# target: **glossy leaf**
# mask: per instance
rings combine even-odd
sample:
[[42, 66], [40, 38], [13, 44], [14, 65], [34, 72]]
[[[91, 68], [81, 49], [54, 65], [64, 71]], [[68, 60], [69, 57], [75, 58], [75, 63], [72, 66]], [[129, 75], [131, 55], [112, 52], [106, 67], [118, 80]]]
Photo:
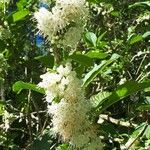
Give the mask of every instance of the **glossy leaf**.
[[109, 55], [106, 53], [104, 53], [97, 50], [96, 51], [92, 50], [87, 53], [86, 54], [88, 57], [98, 59], [104, 59]]
[[140, 7], [138, 6], [142, 7], [146, 7], [145, 6], [150, 8], [150, 1], [147, 1], [143, 2], [137, 2], [131, 5], [129, 5], [129, 8]]
[[24, 89], [28, 90], [32, 90], [42, 94], [46, 93], [43, 91], [45, 90], [41, 88], [34, 84], [30, 83], [26, 83], [22, 81], [16, 81], [18, 82], [14, 83], [12, 88], [14, 92], [16, 92], [18, 95], [22, 90], [26, 90]]
[[28, 15], [29, 15], [30, 11], [28, 10], [19, 10], [21, 11], [17, 11], [17, 12], [13, 14], [13, 21], [15, 22], [19, 21], [23, 19]]
[[102, 72], [107, 66], [111, 64], [115, 61], [120, 57], [118, 54], [113, 54], [111, 58], [107, 61], [103, 61], [98, 65], [94, 66], [94, 67], [91, 71], [86, 74], [83, 80], [83, 86], [85, 87], [89, 85], [95, 78], [99, 73], [103, 73]]
[[147, 139], [150, 139], [150, 125], [148, 125], [145, 131], [145, 135]]
[[54, 57], [51, 55], [43, 55], [45, 56], [41, 55], [43, 56], [38, 56], [33, 59], [35, 59], [41, 62], [46, 66], [44, 67], [51, 68], [54, 66]]
[[144, 39], [143, 38], [142, 35], [133, 35], [130, 39], [129, 41], [131, 42], [129, 42], [131, 45], [140, 41]]
[[101, 109], [97, 112], [100, 113], [101, 113], [109, 107], [115, 103], [130, 95], [139, 91], [141, 91], [148, 87], [150, 87], [150, 82], [148, 82], [138, 83], [134, 81], [127, 81], [127, 82], [122, 85], [121, 85], [114, 91], [112, 93], [103, 103], [100, 102], [95, 109], [96, 110], [100, 108]]
[[150, 111], [150, 105], [148, 104], [142, 104], [144, 105], [140, 105], [137, 109], [137, 110], [144, 111]]
[[69, 58], [85, 66], [92, 66], [93, 64], [93, 60], [89, 57], [85, 55], [81, 54], [74, 54], [70, 56], [69, 57]]
[[102, 92], [97, 93], [99, 94], [93, 95], [90, 99], [90, 101], [93, 107], [95, 107], [99, 105], [104, 102], [104, 100], [108, 98], [111, 94], [111, 92], [108, 92], [104, 91]]
[[97, 38], [95, 34], [92, 32], [87, 32], [85, 35], [85, 37], [86, 41], [92, 45], [92, 46], [96, 47]]
[[142, 36], [144, 38], [146, 38], [150, 36], [150, 31], [145, 32]]
[[69, 146], [67, 144], [63, 144], [59, 146], [55, 149], [58, 150], [70, 150]]

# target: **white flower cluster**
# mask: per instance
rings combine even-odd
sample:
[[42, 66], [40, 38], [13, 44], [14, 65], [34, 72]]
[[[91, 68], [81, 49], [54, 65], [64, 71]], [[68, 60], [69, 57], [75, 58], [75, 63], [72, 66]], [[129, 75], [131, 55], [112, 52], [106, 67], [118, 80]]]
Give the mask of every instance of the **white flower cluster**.
[[[87, 20], [88, 14], [88, 10], [85, 6], [85, 0], [56, 0], [56, 5], [51, 9], [53, 10], [49, 11], [45, 8], [40, 8], [38, 12], [35, 12], [34, 17], [37, 21], [38, 22], [37, 27], [44, 35], [46, 37], [52, 42], [58, 41], [60, 38], [59, 43], [64, 45], [65, 46], [72, 46], [74, 47], [80, 39], [81, 37], [81, 33], [83, 32], [85, 21]], [[64, 41], [66, 40], [67, 42]]]
[[63, 141], [68, 142], [74, 147], [86, 150], [100, 150], [102, 149], [102, 145], [101, 141], [97, 135], [97, 133], [90, 121], [88, 120], [87, 115], [90, 109], [90, 106], [87, 100], [86, 101], [84, 95], [84, 91], [81, 87], [82, 83], [82, 81], [76, 77], [76, 72], [72, 71], [72, 67], [70, 63], [68, 63], [64, 66], [62, 66], [62, 65], [57, 68], [55, 73], [49, 72], [48, 72], [40, 77], [44, 80], [39, 84], [40, 87], [45, 88], [46, 94], [46, 100], [48, 103], [48, 111], [52, 116], [53, 132], [61, 137]]
[[15, 116], [11, 113], [9, 113], [9, 112], [5, 110], [3, 113], [3, 117], [2, 117], [4, 124], [4, 129], [7, 131], [10, 127], [11, 119], [12, 121]]

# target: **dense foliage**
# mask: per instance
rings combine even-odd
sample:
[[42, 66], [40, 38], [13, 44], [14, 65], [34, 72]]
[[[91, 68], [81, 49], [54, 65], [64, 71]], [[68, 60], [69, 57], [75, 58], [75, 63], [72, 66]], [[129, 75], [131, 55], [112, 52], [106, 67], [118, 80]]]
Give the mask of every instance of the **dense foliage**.
[[[74, 148], [69, 142], [61, 139], [63, 132], [63, 128], [61, 128], [62, 134], [53, 134], [52, 127], [56, 121], [61, 121], [57, 119], [54, 120], [53, 116], [61, 117], [55, 114], [55, 110], [51, 111], [52, 116], [48, 113], [49, 109], [47, 102], [46, 82], [52, 83], [46, 78], [42, 77], [44, 85], [38, 85], [41, 81], [40, 76], [48, 71], [52, 71], [53, 76], [61, 74], [61, 70], [69, 60], [72, 65], [71, 69], [63, 77], [67, 78], [67, 76], [70, 72], [72, 92], [65, 87], [65, 93], [54, 96], [56, 104], [61, 104], [60, 98], [65, 97], [69, 93], [77, 93], [78, 97], [76, 103], [79, 108], [82, 104], [85, 110], [78, 109], [77, 115], [81, 112], [82, 119], [89, 124], [95, 125], [97, 134], [93, 137], [100, 138], [99, 143], [102, 142], [104, 150], [150, 150], [150, 86], [150, 64], [149, 60], [150, 54], [150, 22], [150, 2], [137, 0], [87, 0], [87, 6], [81, 14], [83, 19], [76, 17], [75, 22], [73, 19], [69, 22], [67, 17], [63, 30], [54, 32], [54, 27], [50, 35], [46, 35], [47, 29], [44, 34], [40, 34], [37, 25], [37, 19], [34, 14], [39, 11], [39, 7], [43, 7], [50, 10], [54, 7], [56, 1], [50, 0], [44, 0], [40, 2], [36, 0], [0, 0], [0, 150], [19, 150], [23, 149], [36, 150], [70, 150]], [[64, 107], [63, 111], [58, 110], [59, 115], [63, 115], [64, 110], [74, 110], [73, 106], [69, 104], [69, 107]], [[70, 29], [75, 29], [73, 34], [65, 33]], [[88, 15], [84, 18], [86, 13], [86, 8], [90, 9]], [[57, 92], [53, 91], [59, 83], [54, 87], [50, 87], [54, 94]], [[88, 113], [88, 118], [84, 117], [88, 109], [91, 109]], [[82, 37], [77, 33], [82, 30]], [[88, 130], [94, 128], [87, 125]], [[64, 119], [72, 118], [73, 114]], [[80, 39], [76, 47], [75, 42]], [[85, 95], [81, 92], [85, 88]], [[92, 105], [86, 107], [88, 102]], [[78, 126], [75, 121], [73, 126]], [[72, 42], [68, 47], [67, 43]], [[79, 80], [83, 80], [82, 85]], [[69, 86], [67, 82], [65, 86]], [[58, 82], [63, 82], [58, 79]], [[86, 98], [87, 103], [84, 102]]]

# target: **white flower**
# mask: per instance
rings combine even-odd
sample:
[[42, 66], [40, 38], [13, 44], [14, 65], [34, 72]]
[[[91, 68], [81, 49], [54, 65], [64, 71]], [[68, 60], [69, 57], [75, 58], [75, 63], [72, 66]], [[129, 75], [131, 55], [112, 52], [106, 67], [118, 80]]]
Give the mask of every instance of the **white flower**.
[[[52, 123], [53, 127], [52, 130], [55, 135], [59, 135], [63, 141], [70, 143], [73, 147], [80, 148], [85, 147], [86, 149], [84, 150], [100, 150], [102, 147], [98, 136], [97, 135], [93, 126], [88, 119], [87, 115], [89, 111], [91, 108], [90, 103], [85, 99], [84, 94], [84, 89], [82, 89], [81, 84], [82, 86], [82, 81], [76, 77], [76, 72], [72, 71], [72, 67], [70, 63], [67, 63], [65, 66], [61, 65], [57, 68], [55, 73], [52, 73], [48, 72], [40, 77], [44, 80], [38, 85], [40, 85], [45, 88], [46, 92], [46, 100], [49, 104], [48, 105], [48, 113], [52, 115]], [[55, 98], [59, 99], [57, 100], [59, 101], [54, 101]], [[96, 137], [99, 140], [95, 140]]]
[[67, 33], [66, 31], [66, 35], [65, 33], [63, 40], [62, 40], [59, 42], [66, 46], [71, 46], [69, 47], [75, 48], [77, 44], [80, 40], [82, 36], [82, 34], [81, 34], [84, 30], [85, 29], [81, 26], [82, 27], [71, 27], [70, 30], [69, 28]]
[[64, 21], [60, 18], [58, 14], [53, 14], [53, 13], [48, 11], [46, 8], [43, 7], [39, 9], [39, 11], [34, 13], [34, 17], [37, 21], [38, 22], [37, 27], [44, 35], [46, 37], [47, 35], [49, 39], [52, 40], [55, 35], [56, 37], [56, 33], [64, 27]]
[[[53, 131], [61, 136], [63, 140], [70, 140], [75, 134], [79, 134], [80, 136], [80, 132], [86, 128], [86, 117], [87, 109], [83, 109], [83, 104], [79, 105], [79, 103], [70, 103], [65, 100], [66, 99], [60, 99], [62, 100], [58, 103], [54, 103], [50, 106], [49, 107], [49, 114], [50, 112], [53, 116], [52, 122], [53, 124]], [[86, 107], [85, 103], [84, 102], [84, 107]]]
[[72, 71], [71, 72], [72, 68], [70, 64], [71, 63], [67, 63], [64, 68], [61, 64], [57, 69], [57, 71], [60, 75], [64, 76], [68, 76]]
[[[52, 42], [57, 42], [64, 45], [65, 46], [75, 47], [77, 43], [80, 39], [84, 28], [85, 23], [88, 17], [88, 10], [86, 6], [85, 8], [85, 0], [56, 0], [56, 5], [53, 7], [51, 12], [44, 8], [40, 8], [38, 12], [35, 12], [34, 17], [37, 21], [38, 22], [37, 27], [44, 35], [46, 37]], [[70, 26], [69, 28], [67, 27]], [[75, 37], [73, 36], [76, 35]], [[62, 40], [59, 39], [64, 39]], [[62, 34], [63, 32], [63, 36]]]
[[62, 77], [61, 75], [54, 73], [47, 72], [46, 74], [39, 76], [44, 80], [38, 84], [40, 87], [44, 88], [48, 88], [58, 83], [58, 81], [59, 83]]

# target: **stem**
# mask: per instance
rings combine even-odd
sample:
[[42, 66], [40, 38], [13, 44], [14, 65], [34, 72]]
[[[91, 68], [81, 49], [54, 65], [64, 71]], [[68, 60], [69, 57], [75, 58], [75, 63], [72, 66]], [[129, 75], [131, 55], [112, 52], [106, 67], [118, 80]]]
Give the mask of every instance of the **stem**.
[[37, 113], [38, 119], [39, 130], [40, 130], [42, 126], [41, 119], [39, 111], [39, 107], [33, 99], [32, 100], [33, 104]]
[[102, 120], [103, 119], [112, 123], [118, 125], [126, 127], [133, 127], [133, 128], [138, 126], [139, 125], [131, 123], [128, 121], [123, 121], [116, 119], [113, 118], [108, 116], [109, 115], [102, 114], [99, 116]]
[[55, 64], [59, 65], [61, 60], [61, 57], [60, 52], [56, 45], [54, 45], [53, 51]]
[[4, 89], [4, 81], [2, 79], [0, 82], [0, 97], [1, 101], [4, 101], [5, 100]]
[[27, 113], [28, 124], [29, 136], [30, 140], [29, 138], [30, 142], [32, 142], [32, 127], [31, 123], [32, 125], [32, 120], [30, 112], [31, 102], [31, 90], [29, 90], [28, 95], [28, 115]]

